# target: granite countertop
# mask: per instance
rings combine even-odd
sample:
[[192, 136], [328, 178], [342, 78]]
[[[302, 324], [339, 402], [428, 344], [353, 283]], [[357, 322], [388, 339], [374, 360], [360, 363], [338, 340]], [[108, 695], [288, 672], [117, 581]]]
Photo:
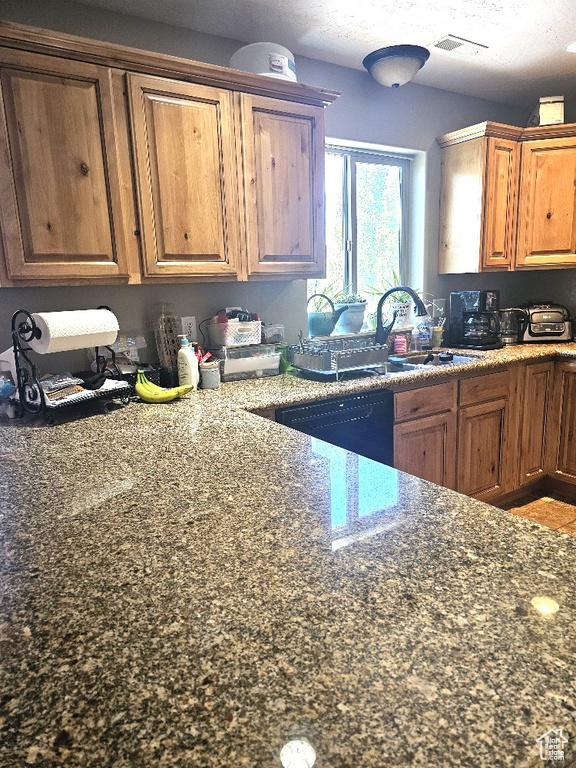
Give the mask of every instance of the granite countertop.
[[326, 383], [300, 378], [290, 374], [267, 378], [226, 383], [218, 392], [218, 396], [248, 410], [261, 410], [308, 402], [355, 393], [380, 389], [416, 386], [433, 384], [454, 376], [481, 374], [502, 366], [548, 358], [576, 358], [576, 342], [557, 344], [528, 344], [511, 346], [498, 350], [452, 350], [458, 354], [474, 357], [474, 362], [428, 367], [424, 369], [370, 376]]
[[[318, 768], [542, 766], [537, 739], [550, 729], [564, 729], [567, 761], [576, 742], [574, 663], [576, 644], [576, 539], [305, 436], [243, 410], [277, 403], [270, 379], [258, 400], [253, 383], [230, 385], [161, 407], [135, 403], [115, 412], [46, 427], [38, 423], [0, 423], [0, 576], [0, 765], [5, 768], [28, 766], [259, 768], [278, 766], [281, 747], [294, 738], [306, 737], [316, 749]], [[530, 605], [534, 596], [553, 598], [561, 609], [546, 617]]]

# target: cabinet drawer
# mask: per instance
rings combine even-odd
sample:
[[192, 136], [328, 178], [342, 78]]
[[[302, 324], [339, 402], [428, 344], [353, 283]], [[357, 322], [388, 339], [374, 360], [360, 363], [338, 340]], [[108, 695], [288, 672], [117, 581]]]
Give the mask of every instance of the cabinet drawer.
[[509, 371], [502, 371], [496, 373], [488, 374], [460, 381], [460, 405], [465, 406], [487, 401], [503, 397], [508, 397], [509, 391]]
[[454, 410], [456, 406], [456, 381], [426, 387], [422, 387], [404, 392], [396, 393], [394, 403], [395, 421], [401, 421], [422, 416]]

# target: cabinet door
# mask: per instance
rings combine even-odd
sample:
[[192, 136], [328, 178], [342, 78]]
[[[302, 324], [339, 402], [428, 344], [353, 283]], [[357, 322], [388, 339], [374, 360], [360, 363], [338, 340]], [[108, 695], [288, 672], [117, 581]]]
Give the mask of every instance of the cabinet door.
[[508, 491], [508, 467], [507, 444], [508, 418], [508, 401], [505, 397], [485, 403], [461, 408], [458, 418], [458, 446], [457, 491], [486, 501]]
[[395, 425], [394, 430], [394, 467], [400, 470], [449, 488], [455, 488], [456, 454], [456, 413], [445, 413]]
[[576, 485], [576, 362], [556, 363], [554, 379], [554, 393], [550, 413], [550, 463], [551, 474], [557, 479]]
[[517, 194], [518, 159], [519, 149], [517, 141], [489, 137], [487, 149], [488, 154], [484, 198], [484, 214], [482, 248], [482, 269], [487, 270], [508, 270], [512, 269], [515, 228], [515, 218]]
[[138, 247], [134, 232], [128, 137], [126, 133], [125, 115], [119, 108], [113, 72], [107, 68], [2, 48], [0, 52], [0, 220], [8, 277], [14, 281], [65, 282], [93, 278], [126, 279], [138, 269]]
[[232, 93], [225, 90], [164, 79], [130, 74], [128, 80], [141, 226], [144, 272], [148, 278], [235, 278], [240, 270], [240, 253], [238, 231], [238, 202], [234, 142]]
[[523, 142], [521, 150], [521, 166], [516, 263], [517, 267], [558, 267], [576, 264], [576, 137]]
[[274, 277], [319, 277], [324, 275], [325, 266], [324, 201], [324, 136], [323, 109], [256, 96], [242, 95], [241, 103], [244, 162], [243, 172], [246, 207], [246, 232], [248, 271], [250, 275]]
[[547, 473], [546, 454], [547, 421], [552, 390], [553, 362], [530, 364], [525, 367], [522, 386], [522, 395], [523, 399], [521, 421], [518, 431], [520, 435], [519, 456], [519, 482], [521, 486]]

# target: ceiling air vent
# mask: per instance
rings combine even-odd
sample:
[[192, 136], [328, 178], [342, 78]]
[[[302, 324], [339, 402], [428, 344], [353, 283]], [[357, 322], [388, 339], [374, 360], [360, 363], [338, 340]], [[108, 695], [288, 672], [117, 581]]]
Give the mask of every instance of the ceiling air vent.
[[488, 46], [477, 43], [452, 35], [447, 35], [430, 46], [451, 53], [453, 52], [465, 56], [474, 55], [482, 51], [487, 50]]

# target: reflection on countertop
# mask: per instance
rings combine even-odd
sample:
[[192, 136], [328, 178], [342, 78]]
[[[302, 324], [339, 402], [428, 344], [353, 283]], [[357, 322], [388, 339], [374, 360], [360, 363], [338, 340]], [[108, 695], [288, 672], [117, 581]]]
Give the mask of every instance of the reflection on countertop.
[[[0, 425], [1, 558], [0, 651], [3, 667], [0, 721], [0, 766], [198, 766], [279, 766], [281, 749], [294, 740], [285, 760], [307, 740], [314, 750], [316, 768], [415, 766], [445, 768], [541, 765], [537, 739], [550, 729], [564, 729], [567, 762], [576, 739], [573, 665], [576, 646], [576, 539], [326, 444], [242, 410], [223, 388], [221, 394], [203, 393], [163, 407], [134, 404], [115, 413], [51, 427], [22, 423]], [[559, 605], [557, 612], [544, 613], [531, 602], [538, 596]]]

